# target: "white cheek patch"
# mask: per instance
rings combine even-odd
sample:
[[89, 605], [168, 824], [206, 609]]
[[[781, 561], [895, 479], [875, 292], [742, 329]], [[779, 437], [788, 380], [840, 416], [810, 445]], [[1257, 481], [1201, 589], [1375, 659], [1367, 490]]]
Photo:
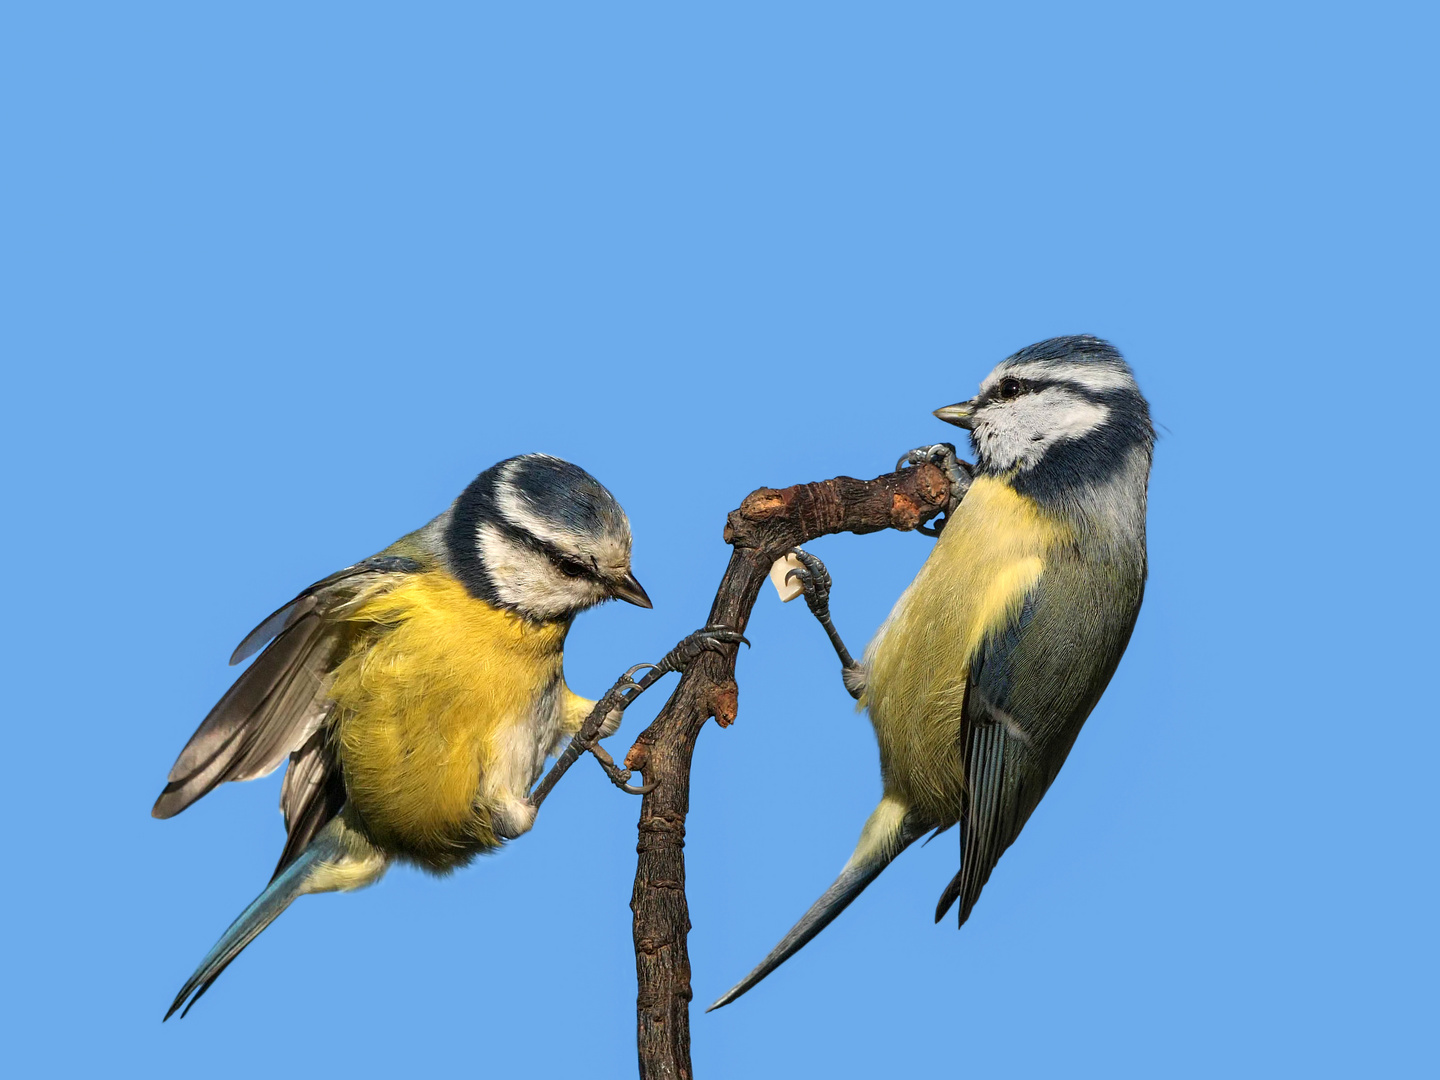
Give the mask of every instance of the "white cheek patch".
[[[1054, 403], [1044, 403], [1042, 413], [1043, 420], [1037, 429], [1047, 433], [1046, 443], [1068, 438], [1078, 438], [1100, 427], [1109, 415], [1108, 407], [1080, 398], [1064, 395]], [[1043, 393], [1035, 397], [1042, 403], [1049, 393]]]
[[605, 598], [603, 587], [588, 578], [565, 576], [546, 556], [507, 536], [492, 524], [482, 523], [477, 529], [476, 540], [482, 561], [502, 603], [540, 619], [555, 618], [598, 603]]
[[1048, 447], [1062, 440], [1080, 438], [1101, 426], [1109, 416], [1109, 407], [1086, 400], [1058, 387], [1052, 387], [1038, 393], [1022, 395], [1010, 402], [992, 404], [981, 411], [975, 428], [976, 440], [988, 461], [997, 468], [1028, 467], [1038, 461]]

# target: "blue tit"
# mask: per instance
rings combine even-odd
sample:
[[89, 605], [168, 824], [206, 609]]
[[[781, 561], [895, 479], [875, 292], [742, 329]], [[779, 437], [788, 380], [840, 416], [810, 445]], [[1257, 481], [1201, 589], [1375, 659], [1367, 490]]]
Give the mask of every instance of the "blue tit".
[[[610, 492], [582, 468], [549, 455], [531, 454], [505, 460], [480, 474], [442, 515], [379, 553], [313, 585], [262, 622], [234, 651], [232, 665], [265, 648], [216, 705], [182, 751], [152, 812], [169, 819], [224, 781], [264, 777], [290, 757], [280, 799], [288, 837], [271, 883], [222, 936], [181, 989], [165, 1018], [193, 1004], [250, 941], [302, 894], [359, 888], [375, 882], [396, 859], [442, 875], [530, 830], [536, 810], [526, 798], [550, 754], [577, 732], [594, 704], [568, 690], [562, 670], [564, 640], [576, 614], [613, 597], [647, 608], [651, 602], [631, 571], [631, 532], [627, 516]], [[603, 738], [620, 723], [617, 711], [600, 731]]]
[[[1048, 340], [1020, 351], [994, 368], [973, 399], [935, 411], [937, 418], [968, 430], [977, 465], [963, 500], [949, 512], [934, 548], [857, 665], [850, 660], [828, 620], [828, 575], [812, 556], [799, 574], [812, 608], [831, 632], [849, 688], [872, 721], [879, 748], [883, 795], [839, 877], [758, 967], [710, 1008], [725, 1005], [747, 991], [819, 933], [903, 850], [926, 833], [959, 825], [960, 867], [935, 909], [937, 922], [959, 901], [958, 922], [964, 925], [1001, 854], [1014, 842], [1051, 783], [1117, 667], [1138, 616], [1146, 577], [1146, 507], [1154, 434], [1147, 402], [1119, 351], [1095, 337], [1079, 336]], [[945, 446], [957, 486], [966, 480]]]

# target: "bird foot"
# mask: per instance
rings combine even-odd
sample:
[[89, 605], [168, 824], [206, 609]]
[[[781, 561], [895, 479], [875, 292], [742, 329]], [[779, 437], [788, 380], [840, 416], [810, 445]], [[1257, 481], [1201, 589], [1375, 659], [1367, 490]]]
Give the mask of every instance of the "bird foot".
[[587, 749], [597, 761], [612, 783], [626, 793], [634, 795], [646, 795], [655, 789], [656, 784], [652, 782], [637, 786], [630, 785], [629, 781], [633, 775], [632, 771], [617, 765], [612, 756], [600, 744], [593, 744]]
[[842, 677], [847, 691], [858, 700], [865, 687], [865, 668], [853, 660], [834, 626], [829, 607], [832, 578], [824, 564], [819, 558], [796, 547], [789, 553], [802, 563], [802, 567], [789, 570], [785, 577], [787, 584], [792, 578], [798, 581], [809, 609], [825, 630], [842, 664]]
[[897, 471], [907, 465], [912, 466], [931, 464], [941, 469], [949, 481], [950, 495], [944, 514], [933, 526], [919, 525], [916, 530], [926, 535], [938, 537], [948, 521], [949, 516], [960, 503], [973, 481], [973, 470], [970, 464], [958, 458], [954, 444], [940, 443], [910, 450], [897, 461]]
[[642, 667], [651, 667], [650, 671], [637, 686], [642, 691], [665, 674], [671, 672], [684, 672], [692, 662], [706, 651], [721, 653], [728, 646], [742, 643], [749, 647], [750, 642], [739, 632], [724, 626], [707, 626], [686, 636], [655, 665], [639, 665], [631, 669], [632, 673]]
[[829, 597], [832, 585], [832, 578], [821, 559], [799, 548], [795, 548], [788, 552], [802, 563], [804, 568], [790, 569], [784, 577], [787, 583], [793, 578], [799, 582], [805, 600], [813, 615], [823, 623], [829, 618]]
[[[707, 651], [721, 652], [727, 645], [751, 644], [742, 634], [724, 626], [708, 626], [685, 637], [656, 664], [644, 663], [634, 665], [620, 676], [595, 705], [590, 716], [572, 739], [570, 745], [531, 795], [531, 803], [538, 807], [563, 774], [582, 753], [589, 752], [614, 784], [629, 794], [644, 795], [655, 789], [653, 783], [636, 787], [629, 784], [633, 772], [619, 766], [597, 741], [618, 729], [623, 712], [647, 689], [669, 672], [682, 672], [699, 656]], [[639, 679], [634, 678], [641, 670], [647, 672]]]

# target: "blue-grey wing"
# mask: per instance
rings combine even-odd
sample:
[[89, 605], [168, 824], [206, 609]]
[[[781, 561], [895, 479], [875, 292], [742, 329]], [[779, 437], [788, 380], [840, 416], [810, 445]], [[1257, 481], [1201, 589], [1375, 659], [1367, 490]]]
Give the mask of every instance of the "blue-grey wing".
[[[324, 748], [310, 739], [323, 724], [332, 706], [323, 693], [326, 679], [351, 644], [342, 621], [333, 616], [338, 609], [360, 597], [388, 587], [422, 568], [420, 563], [407, 558], [380, 556], [357, 564], [316, 583], [262, 622], [243, 642], [236, 655], [245, 655], [269, 641], [254, 663], [242, 673], [201, 724], [177, 758], [151, 814], [161, 819], [173, 816], [225, 781], [251, 779], [271, 773], [289, 755], [309, 761], [307, 772], [325, 758]], [[287, 784], [281, 801], [288, 820], [306, 818], [300, 809], [314, 793], [315, 783]]]
[[411, 573], [420, 569], [420, 564], [411, 559], [399, 556], [377, 555], [332, 574], [312, 585], [263, 620], [237, 646], [229, 660], [231, 666], [239, 664], [297, 623], [305, 616], [333, 602], [341, 586], [353, 579], [388, 573]]
[[960, 737], [967, 792], [966, 808], [960, 823], [961, 867], [937, 904], [937, 922], [959, 900], [959, 924], [964, 925], [1001, 855], [1013, 843], [1059, 771], [1084, 722], [1109, 681], [1129, 639], [1143, 592], [1143, 569], [1138, 576], [1061, 559], [1049, 566], [1006, 629], [986, 639], [971, 660]]

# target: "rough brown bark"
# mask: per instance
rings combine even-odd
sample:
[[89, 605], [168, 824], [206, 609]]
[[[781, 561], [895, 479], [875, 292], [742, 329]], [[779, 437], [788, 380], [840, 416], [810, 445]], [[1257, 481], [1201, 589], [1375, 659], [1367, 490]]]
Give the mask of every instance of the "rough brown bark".
[[[735, 719], [739, 702], [735, 674], [736, 646], [702, 653], [686, 670], [670, 700], [632, 746], [625, 763], [656, 787], [643, 798], [639, 821], [638, 862], [631, 905], [638, 985], [637, 1006], [639, 1067], [642, 1080], [687, 1080], [691, 1077], [688, 1014], [692, 993], [687, 938], [690, 927], [685, 889], [684, 843], [692, 757], [698, 733], [712, 715], [723, 728]], [[750, 494], [728, 518], [723, 537], [734, 548], [707, 622], [743, 631], [772, 564], [792, 548], [827, 534], [915, 528], [942, 512], [950, 495], [947, 479], [939, 468], [926, 464], [866, 481], [845, 477], [780, 489], [761, 489]]]

